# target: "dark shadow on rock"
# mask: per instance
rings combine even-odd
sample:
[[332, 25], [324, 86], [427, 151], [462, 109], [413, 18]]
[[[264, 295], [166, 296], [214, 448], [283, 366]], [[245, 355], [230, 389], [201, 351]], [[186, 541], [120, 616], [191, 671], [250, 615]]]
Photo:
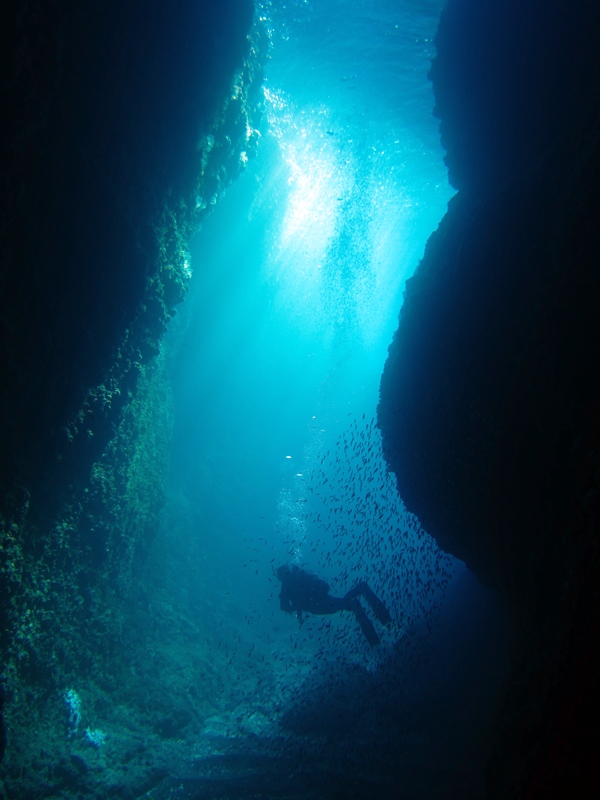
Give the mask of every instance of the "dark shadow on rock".
[[591, 678], [600, 665], [593, 643], [599, 634], [596, 617], [600, 502], [600, 274], [598, 270], [600, 191], [600, 61], [597, 56], [600, 22], [597, 6], [584, 1], [569, 2], [449, 0], [436, 39], [437, 55], [431, 72], [451, 180], [460, 190], [427, 247], [421, 264], [407, 285], [399, 324], [382, 377], [379, 415], [384, 453], [406, 503], [445, 550], [461, 558], [484, 582], [499, 587], [515, 631], [515, 669], [489, 774], [490, 797], [545, 797], [582, 794], [595, 773], [596, 753], [590, 735], [591, 718], [599, 706], [598, 683]]

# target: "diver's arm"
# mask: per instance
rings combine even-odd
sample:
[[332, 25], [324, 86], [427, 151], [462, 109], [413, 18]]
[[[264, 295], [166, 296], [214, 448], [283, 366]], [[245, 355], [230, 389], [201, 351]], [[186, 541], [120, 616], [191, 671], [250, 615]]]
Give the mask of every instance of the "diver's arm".
[[286, 587], [283, 586], [279, 596], [280, 600], [280, 609], [288, 613], [296, 612], [299, 623], [303, 624], [304, 620], [302, 615], [304, 610], [300, 607], [299, 608], [297, 598], [294, 599], [294, 595], [287, 590]]
[[294, 610], [293, 605], [291, 598], [287, 592], [283, 588], [279, 595], [280, 601], [280, 606], [281, 610], [291, 614]]

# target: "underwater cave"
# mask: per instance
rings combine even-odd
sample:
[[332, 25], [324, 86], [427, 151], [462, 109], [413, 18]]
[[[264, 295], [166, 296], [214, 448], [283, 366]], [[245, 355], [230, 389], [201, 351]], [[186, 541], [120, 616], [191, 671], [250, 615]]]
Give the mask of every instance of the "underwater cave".
[[2, 259], [0, 266], [0, 616], [0, 797], [9, 800], [187, 798], [497, 800], [588, 796], [597, 753], [597, 586], [600, 479], [599, 151], [600, 11], [584, 0], [220, 0], [20, 4], [3, 5]]

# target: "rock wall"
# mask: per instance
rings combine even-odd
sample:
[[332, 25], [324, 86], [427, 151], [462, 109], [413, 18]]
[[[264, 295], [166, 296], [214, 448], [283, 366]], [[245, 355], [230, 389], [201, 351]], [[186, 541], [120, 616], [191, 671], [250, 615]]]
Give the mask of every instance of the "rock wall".
[[[187, 245], [193, 233], [252, 155], [258, 143], [262, 73], [268, 47], [265, 30], [254, 20], [252, 0], [70, 3], [4, 3], [0, 21], [3, 40], [2, 106], [11, 110], [0, 150], [4, 199], [0, 221], [0, 638], [2, 649], [0, 696], [6, 731], [0, 729], [0, 794], [32, 798], [72, 792], [76, 796], [136, 796], [156, 782], [156, 765], [144, 756], [145, 748], [162, 746], [146, 713], [149, 699], [138, 691], [134, 663], [149, 669], [143, 684], [160, 683], [160, 671], [146, 667], [157, 655], [161, 639], [153, 620], [146, 619], [149, 638], [128, 629], [135, 575], [156, 534], [162, 507], [171, 421], [170, 389], [160, 344], [166, 325], [185, 293], [191, 272]], [[112, 715], [108, 770], [101, 749], [69, 733], [63, 695], [68, 688], [76, 692], [89, 719]], [[147, 742], [131, 751], [133, 730]], [[166, 691], [165, 706], [176, 704]]]
[[379, 416], [385, 454], [406, 503], [443, 548], [464, 560], [481, 580], [500, 589], [513, 620], [516, 636], [514, 674], [488, 776], [489, 797], [552, 797], [577, 795], [589, 777], [593, 757], [592, 716], [598, 709], [597, 658], [594, 654], [598, 519], [600, 508], [600, 275], [598, 271], [600, 190], [600, 62], [597, 57], [600, 15], [592, 3], [449, 0], [436, 37], [437, 53], [431, 72], [450, 179], [458, 191], [437, 231], [431, 236], [419, 269], [407, 285], [399, 324], [382, 377]]
[[[153, 0], [149, 3], [121, 2], [3, 4], [1, 24], [4, 40], [3, 107], [10, 110], [1, 150], [4, 199], [0, 228], [3, 242], [0, 269], [0, 362], [3, 375], [0, 390], [0, 486], [3, 495], [31, 493], [33, 504], [51, 496], [102, 451], [124, 401], [137, 379], [138, 367], [155, 354], [166, 322], [184, 293], [188, 277], [186, 240], [204, 210], [241, 168], [240, 155], [254, 146], [247, 90], [256, 67], [243, 68], [249, 45], [246, 36], [254, 13], [251, 0], [229, 0], [219, 3]], [[239, 70], [237, 88], [230, 94], [235, 70]]]

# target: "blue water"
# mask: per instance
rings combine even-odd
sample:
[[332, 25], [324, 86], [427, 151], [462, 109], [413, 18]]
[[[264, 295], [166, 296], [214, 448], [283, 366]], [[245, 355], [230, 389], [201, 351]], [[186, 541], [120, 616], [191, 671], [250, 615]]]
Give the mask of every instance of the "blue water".
[[[213, 713], [206, 721], [207, 752], [217, 752], [223, 742], [253, 735], [266, 740], [280, 735], [282, 719], [298, 719], [297, 701], [309, 709], [313, 676], [351, 665], [371, 677], [408, 655], [418, 661], [449, 600], [467, 580], [463, 566], [442, 552], [404, 507], [382, 457], [380, 436], [374, 422], [380, 377], [401, 306], [404, 281], [415, 271], [429, 235], [437, 226], [451, 197], [427, 78], [436, 26], [443, 3], [436, 0], [315, 0], [311, 2], [263, 2], [261, 13], [270, 32], [272, 51], [264, 87], [264, 122], [258, 155], [221, 202], [191, 245], [192, 285], [165, 344], [173, 366], [174, 424], [169, 495], [164, 524], [176, 550], [186, 544], [178, 580], [188, 593], [193, 623], [220, 680]], [[303, 626], [278, 608], [279, 584], [272, 569], [285, 562], [301, 565], [325, 577], [336, 594], [344, 594], [357, 579], [366, 579], [388, 606], [394, 620], [372, 649], [349, 614], [309, 618]], [[397, 735], [420, 747], [428, 735], [410, 724]]]

